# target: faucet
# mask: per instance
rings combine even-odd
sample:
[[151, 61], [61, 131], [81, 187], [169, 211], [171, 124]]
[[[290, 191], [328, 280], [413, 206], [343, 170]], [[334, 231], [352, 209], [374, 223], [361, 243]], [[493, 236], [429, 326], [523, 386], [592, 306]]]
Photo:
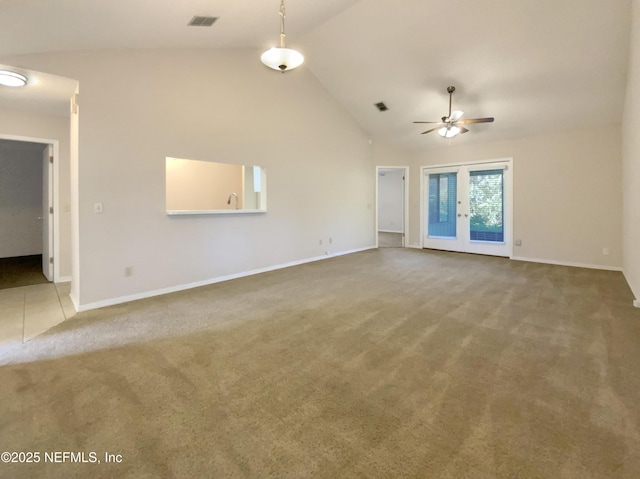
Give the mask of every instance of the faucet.
[[235, 193], [231, 193], [228, 198], [227, 204], [230, 205], [231, 203], [231, 198], [234, 197], [235, 197], [235, 209], [238, 209], [238, 195]]

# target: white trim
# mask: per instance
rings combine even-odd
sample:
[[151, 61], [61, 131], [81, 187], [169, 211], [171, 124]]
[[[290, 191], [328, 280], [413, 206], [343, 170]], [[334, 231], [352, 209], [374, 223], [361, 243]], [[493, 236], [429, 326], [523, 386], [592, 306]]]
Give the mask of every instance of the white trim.
[[424, 167], [420, 167], [420, 184], [419, 199], [420, 197], [419, 206], [420, 235], [418, 246], [420, 249], [424, 249], [425, 245], [424, 243], [425, 231], [425, 214], [424, 207], [425, 197], [424, 199], [425, 191], [425, 171]]
[[185, 215], [218, 215], [241, 214], [254, 214], [267, 213], [267, 209], [231, 209], [227, 210], [166, 210], [166, 214], [170, 216]]
[[534, 258], [513, 256], [511, 259], [517, 261], [540, 263], [563, 266], [575, 267], [593, 269], [613, 271], [622, 271], [622, 267], [601, 265], [594, 264], [573, 262], [553, 260], [548, 259]]
[[488, 159], [484, 160], [468, 161], [459, 163], [428, 165], [424, 165], [420, 168], [425, 169], [439, 168], [448, 169], [452, 169], [458, 167], [465, 167], [478, 165], [485, 164], [500, 163], [512, 161], [514, 157], [502, 157], [504, 158]]
[[[69, 297], [71, 301], [76, 312], [80, 312], [79, 306], [79, 302], [77, 298], [74, 294], [72, 290], [69, 294]], [[89, 307], [87, 310], [90, 309]]]
[[633, 302], [633, 306], [637, 308], [640, 308], [640, 301], [638, 300], [634, 300]]
[[408, 248], [417, 249], [424, 249], [419, 245], [407, 245], [406, 247]]
[[423, 175], [425, 175], [425, 170], [429, 170], [429, 173], [435, 174], [442, 173], [459, 173], [460, 167], [465, 165], [452, 165], [450, 166], [433, 166], [435, 167], [427, 166], [422, 166], [421, 168], [423, 171]]
[[387, 233], [402, 234], [403, 232], [404, 231], [388, 230], [378, 230], [378, 233]]
[[281, 269], [349, 254], [374, 249], [377, 247], [375, 246], [361, 248], [319, 256], [271, 266], [224, 276], [218, 277], [196, 282], [168, 287], [156, 290], [139, 293], [81, 305], [78, 304], [78, 300], [70, 293], [70, 297], [77, 312], [81, 312], [148, 298], [181, 291], [209, 285], [217, 283], [272, 271]]
[[54, 283], [58, 284], [59, 283], [67, 283], [71, 282], [72, 278], [71, 276], [65, 276], [63, 277], [59, 277]]

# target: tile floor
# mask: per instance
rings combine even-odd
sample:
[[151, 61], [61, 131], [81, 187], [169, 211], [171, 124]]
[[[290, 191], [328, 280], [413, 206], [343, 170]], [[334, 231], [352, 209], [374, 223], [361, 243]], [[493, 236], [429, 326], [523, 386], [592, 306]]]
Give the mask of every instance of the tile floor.
[[0, 354], [11, 349], [24, 342], [28, 341], [75, 314], [75, 310], [69, 297], [70, 283], [48, 283], [0, 290]]
[[378, 247], [382, 248], [385, 247], [403, 247], [403, 238], [401, 233], [378, 232]]

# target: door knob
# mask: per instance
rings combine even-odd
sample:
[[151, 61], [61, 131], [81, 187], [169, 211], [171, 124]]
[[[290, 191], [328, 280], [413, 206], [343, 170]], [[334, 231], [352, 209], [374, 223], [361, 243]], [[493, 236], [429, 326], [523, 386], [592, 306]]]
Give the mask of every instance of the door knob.
[[462, 216], [459, 212], [457, 216], [460, 217]]
[[468, 214], [463, 215], [466, 217], [464, 218], [468, 217]]

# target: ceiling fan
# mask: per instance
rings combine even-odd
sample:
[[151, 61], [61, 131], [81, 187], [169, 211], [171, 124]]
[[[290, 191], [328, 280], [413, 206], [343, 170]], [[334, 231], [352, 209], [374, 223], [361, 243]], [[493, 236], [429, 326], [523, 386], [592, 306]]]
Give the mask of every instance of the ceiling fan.
[[416, 121], [413, 123], [422, 124], [434, 124], [437, 126], [421, 133], [424, 134], [437, 130], [442, 137], [451, 138], [459, 134], [467, 133], [469, 130], [462, 125], [477, 123], [489, 123], [494, 121], [493, 117], [470, 119], [461, 119], [463, 112], [458, 110], [452, 112], [452, 95], [455, 90], [455, 86], [450, 86], [446, 89], [449, 94], [449, 111], [448, 116], [443, 116], [440, 122]]

